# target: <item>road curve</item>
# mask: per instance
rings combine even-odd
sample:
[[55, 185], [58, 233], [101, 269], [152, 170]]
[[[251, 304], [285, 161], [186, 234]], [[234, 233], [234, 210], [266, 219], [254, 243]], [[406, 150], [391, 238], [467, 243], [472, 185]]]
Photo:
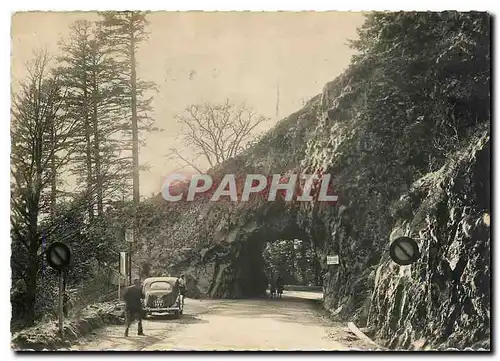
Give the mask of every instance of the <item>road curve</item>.
[[354, 339], [349, 335], [343, 324], [333, 323], [320, 315], [317, 308], [309, 299], [321, 297], [319, 293], [287, 291], [282, 299], [226, 300], [198, 300], [186, 299], [184, 316], [177, 320], [164, 317], [150, 319], [143, 321], [145, 336], [136, 336], [137, 325], [133, 324], [128, 339], [123, 336], [124, 326], [111, 326], [100, 330], [69, 349], [78, 350], [190, 351], [225, 351], [232, 350], [237, 351], [248, 350], [317, 351], [348, 350], [350, 346], [361, 347], [352, 343]]

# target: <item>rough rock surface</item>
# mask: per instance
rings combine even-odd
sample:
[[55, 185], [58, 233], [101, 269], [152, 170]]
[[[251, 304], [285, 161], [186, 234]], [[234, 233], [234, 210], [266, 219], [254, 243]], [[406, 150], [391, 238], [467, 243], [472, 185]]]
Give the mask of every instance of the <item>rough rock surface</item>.
[[398, 213], [395, 231], [418, 239], [422, 255], [422, 261], [406, 267], [397, 266], [384, 256], [376, 272], [374, 291], [371, 301], [369, 324], [377, 325], [379, 336], [387, 339], [397, 333], [391, 344], [412, 348], [415, 340], [432, 340], [432, 344], [444, 346], [466, 345], [476, 347], [487, 346], [490, 335], [490, 259], [489, 168], [490, 154], [489, 129], [479, 131], [465, 152], [460, 152], [439, 170], [418, 180], [396, 209]]

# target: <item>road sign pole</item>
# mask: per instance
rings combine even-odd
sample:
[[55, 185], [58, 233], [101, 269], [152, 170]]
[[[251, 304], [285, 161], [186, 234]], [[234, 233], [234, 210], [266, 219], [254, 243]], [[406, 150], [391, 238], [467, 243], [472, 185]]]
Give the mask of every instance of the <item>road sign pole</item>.
[[128, 267], [127, 271], [128, 277], [128, 281], [131, 286], [132, 282], [132, 245], [134, 241], [134, 230], [132, 229], [126, 229], [125, 234], [125, 240], [128, 244]]
[[122, 264], [121, 266], [122, 261], [122, 257], [121, 252], [119, 256], [118, 273], [118, 300], [120, 300], [121, 282], [121, 278]]
[[130, 286], [132, 283], [132, 265], [131, 248], [131, 243], [129, 243], [128, 261], [128, 267], [127, 271], [128, 273], [128, 280]]
[[59, 333], [62, 339], [63, 336], [63, 332], [64, 312], [64, 279], [63, 272], [59, 270], [59, 322], [58, 320], [59, 332]]
[[65, 337], [64, 336], [63, 332], [64, 312], [64, 303], [65, 279], [65, 275], [71, 262], [71, 251], [69, 247], [63, 243], [59, 242], [55, 242], [50, 245], [45, 253], [47, 263], [53, 269], [57, 270], [59, 278], [59, 302], [58, 323], [59, 333], [61, 338]]

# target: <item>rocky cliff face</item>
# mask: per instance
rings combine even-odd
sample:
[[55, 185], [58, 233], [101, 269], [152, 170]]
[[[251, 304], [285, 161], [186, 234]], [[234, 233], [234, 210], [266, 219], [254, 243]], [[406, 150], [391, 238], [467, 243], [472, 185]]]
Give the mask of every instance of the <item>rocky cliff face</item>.
[[[266, 242], [278, 239], [299, 238], [310, 242], [315, 248], [324, 272], [324, 308], [339, 310], [339, 316], [373, 328], [390, 346], [413, 347], [414, 343], [463, 347], [478, 343], [489, 345], [490, 234], [489, 59], [489, 17], [475, 13], [375, 14], [367, 20], [356, 46], [360, 52], [346, 72], [330, 83], [300, 111], [283, 120], [256, 145], [213, 172], [226, 173], [283, 173], [300, 170], [309, 173], [321, 169], [332, 175], [339, 202], [333, 207], [316, 203], [254, 202], [232, 205], [201, 201], [195, 204], [165, 205], [160, 237], [191, 247], [176, 255], [159, 251], [155, 266], [158, 270], [168, 264], [171, 273], [185, 271], [192, 296], [231, 297], [250, 297], [262, 295], [266, 286], [262, 255]], [[422, 256], [414, 265], [398, 266], [388, 259], [388, 245], [396, 235], [408, 235], [418, 241]], [[340, 266], [326, 266], [327, 254], [339, 254]]]
[[393, 337], [392, 344], [410, 347], [415, 340], [430, 340], [446, 346], [463, 345], [490, 346], [483, 341], [489, 339], [490, 313], [490, 226], [489, 203], [490, 194], [489, 171], [490, 153], [489, 130], [482, 126], [473, 137], [469, 146], [455, 155], [440, 169], [416, 181], [408, 193], [402, 196], [398, 205], [394, 207], [396, 220], [392, 235], [409, 235], [418, 239], [423, 257], [418, 263], [405, 267], [395, 266], [385, 255], [377, 268], [369, 312], [369, 324], [377, 325], [380, 335], [385, 338]]

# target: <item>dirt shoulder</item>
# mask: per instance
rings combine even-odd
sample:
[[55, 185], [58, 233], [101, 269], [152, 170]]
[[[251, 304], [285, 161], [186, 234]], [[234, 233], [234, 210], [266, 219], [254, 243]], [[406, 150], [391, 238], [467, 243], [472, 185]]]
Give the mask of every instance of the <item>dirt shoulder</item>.
[[120, 306], [118, 302], [107, 302], [89, 306], [82, 311], [78, 318], [70, 318], [65, 320], [63, 329], [64, 337], [60, 337], [58, 329], [58, 325], [57, 321], [53, 321], [41, 323], [29, 328], [17, 332], [12, 335], [11, 346], [14, 351], [25, 351], [56, 350], [62, 347], [67, 346], [97, 329], [110, 325], [123, 323], [123, 318], [121, 317]]

